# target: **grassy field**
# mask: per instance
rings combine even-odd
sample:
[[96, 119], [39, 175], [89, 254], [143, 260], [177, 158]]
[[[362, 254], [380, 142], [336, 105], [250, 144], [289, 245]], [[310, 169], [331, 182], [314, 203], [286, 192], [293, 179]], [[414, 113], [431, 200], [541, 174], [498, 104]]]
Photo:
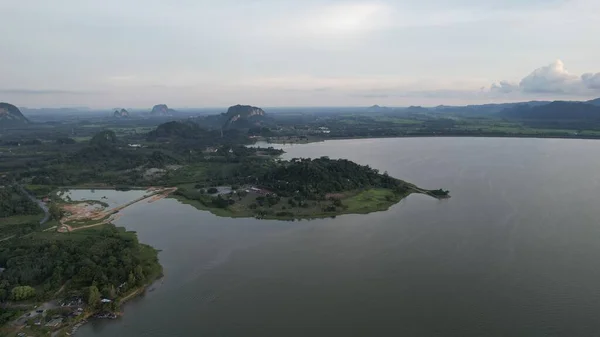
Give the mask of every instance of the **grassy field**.
[[387, 189], [370, 189], [341, 200], [343, 201], [341, 202], [347, 207], [346, 212], [351, 213], [359, 213], [361, 214], [387, 210], [387, 209], [408, 195], [400, 196]]

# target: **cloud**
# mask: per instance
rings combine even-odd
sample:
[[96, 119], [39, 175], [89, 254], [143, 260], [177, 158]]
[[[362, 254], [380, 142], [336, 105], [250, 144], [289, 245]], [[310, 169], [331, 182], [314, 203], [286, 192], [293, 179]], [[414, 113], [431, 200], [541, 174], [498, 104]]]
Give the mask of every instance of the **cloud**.
[[494, 83], [492, 84], [490, 89], [492, 92], [509, 93], [515, 91], [517, 91], [519, 87], [517, 84], [513, 84], [507, 81], [501, 81], [498, 83]]
[[568, 72], [565, 68], [564, 63], [560, 60], [556, 60], [555, 62], [547, 66], [536, 69], [529, 75], [521, 80], [519, 85], [522, 90], [527, 93], [566, 93], [573, 90], [579, 83], [579, 77]]
[[596, 74], [589, 73], [585, 73], [587, 74], [583, 74], [581, 78], [584, 84], [587, 88], [594, 89], [600, 89], [600, 73], [594, 73]]
[[580, 95], [591, 94], [600, 90], [600, 73], [588, 73], [578, 76], [567, 71], [564, 64], [561, 60], [557, 60], [551, 64], [537, 69], [527, 76], [522, 79], [518, 85], [512, 84], [508, 81], [501, 81], [498, 83], [493, 83], [490, 88], [491, 92], [507, 93], [518, 92], [529, 94], [555, 94]]

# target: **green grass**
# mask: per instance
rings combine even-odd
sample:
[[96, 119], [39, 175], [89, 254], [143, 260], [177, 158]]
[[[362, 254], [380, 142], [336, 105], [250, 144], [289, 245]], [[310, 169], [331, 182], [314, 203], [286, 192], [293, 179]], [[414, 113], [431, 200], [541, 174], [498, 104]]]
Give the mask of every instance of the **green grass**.
[[353, 196], [343, 199], [342, 202], [347, 208], [344, 213], [357, 213], [361, 214], [387, 210], [390, 207], [406, 196], [399, 196], [389, 189], [370, 189], [360, 192]]

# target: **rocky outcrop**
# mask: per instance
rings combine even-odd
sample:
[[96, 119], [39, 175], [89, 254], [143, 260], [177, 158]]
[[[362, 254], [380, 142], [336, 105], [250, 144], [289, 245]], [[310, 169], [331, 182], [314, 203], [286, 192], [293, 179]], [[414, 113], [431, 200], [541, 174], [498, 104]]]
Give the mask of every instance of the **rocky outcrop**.
[[250, 127], [255, 124], [260, 122], [265, 116], [265, 112], [260, 108], [247, 105], [236, 105], [229, 108], [225, 115], [226, 120], [223, 126], [223, 128], [233, 127], [238, 128], [245, 128]]
[[247, 105], [234, 105], [236, 106], [231, 106], [228, 110], [226, 114], [230, 122], [234, 122], [239, 119], [246, 118], [250, 118], [254, 116], [264, 116], [266, 112], [260, 108]]
[[128, 118], [130, 117], [129, 112], [125, 109], [115, 109], [113, 116], [116, 118]]
[[172, 116], [175, 112], [175, 110], [171, 109], [165, 104], [158, 104], [153, 107], [151, 113], [150, 111], [150, 115], [157, 116]]
[[0, 102], [0, 126], [11, 126], [27, 124], [30, 122], [21, 112], [17, 107], [11, 104], [7, 103]]

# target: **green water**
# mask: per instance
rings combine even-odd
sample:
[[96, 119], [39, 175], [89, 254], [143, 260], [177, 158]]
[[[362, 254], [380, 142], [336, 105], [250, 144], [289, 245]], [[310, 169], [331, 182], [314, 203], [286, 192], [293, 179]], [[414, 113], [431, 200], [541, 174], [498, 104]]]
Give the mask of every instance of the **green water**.
[[417, 138], [333, 141], [286, 147], [286, 158], [328, 155], [345, 158], [369, 165], [425, 188], [449, 188], [452, 198], [443, 202], [421, 195], [413, 195], [386, 212], [310, 221], [288, 222], [220, 218], [171, 199], [137, 204], [125, 210], [117, 224], [138, 232], [140, 240], [159, 249], [166, 276], [144, 296], [126, 304], [124, 317], [115, 321], [92, 322], [78, 331], [77, 336], [470, 336], [594, 336], [600, 334], [600, 206], [600, 142], [580, 140], [449, 138]]

